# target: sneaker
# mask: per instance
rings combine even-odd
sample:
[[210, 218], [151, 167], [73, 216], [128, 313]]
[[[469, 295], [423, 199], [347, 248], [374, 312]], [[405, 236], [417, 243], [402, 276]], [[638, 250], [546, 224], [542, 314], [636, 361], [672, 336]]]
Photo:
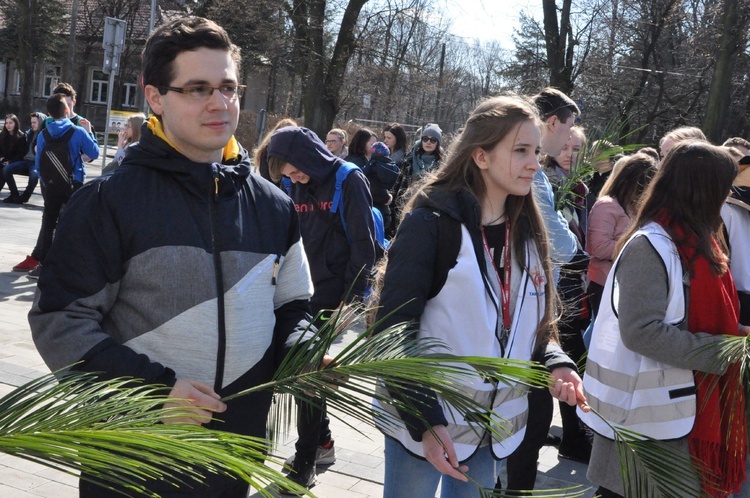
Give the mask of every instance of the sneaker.
[[592, 448], [587, 439], [578, 439], [576, 442], [567, 444], [564, 439], [559, 448], [558, 453], [559, 458], [562, 458], [586, 464], [589, 464]]
[[[336, 452], [334, 442], [334, 440], [331, 440], [327, 449], [325, 446], [317, 446], [315, 462], [316, 466], [323, 466], [332, 465], [336, 460]], [[294, 454], [286, 459], [285, 464], [290, 467], [292, 466], [296, 456], [296, 454]]]
[[[314, 462], [309, 462], [298, 459], [295, 458], [287, 478], [293, 482], [307, 489], [308, 489], [314, 486], [316, 482], [316, 474]], [[297, 492], [283, 488], [279, 491], [285, 495], [301, 496]]]
[[38, 267], [40, 263], [37, 259], [32, 256], [27, 256], [25, 260], [12, 268], [13, 271], [20, 272], [28, 272]]
[[34, 279], [38, 279], [40, 275], [42, 269], [42, 265], [40, 264], [41, 265], [37, 265], [37, 267], [27, 273], [27, 277], [30, 278]]
[[548, 433], [544, 444], [550, 446], [559, 447], [561, 443], [561, 438], [550, 433]]
[[18, 196], [16, 196], [12, 195], [2, 200], [4, 201], [1, 201], [6, 204], [23, 204], [23, 203], [22, 199]]

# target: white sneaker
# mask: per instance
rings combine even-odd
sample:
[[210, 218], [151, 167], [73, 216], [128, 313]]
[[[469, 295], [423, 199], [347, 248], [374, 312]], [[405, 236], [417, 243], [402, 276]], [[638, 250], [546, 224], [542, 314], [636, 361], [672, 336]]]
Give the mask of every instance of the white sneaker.
[[[331, 443], [332, 443], [330, 448], [325, 448], [320, 445], [317, 449], [315, 462], [316, 466], [321, 465], [323, 466], [328, 465], [332, 465], [336, 460], [336, 454], [334, 441], [332, 439]], [[285, 460], [285, 466], [291, 467], [294, 462], [296, 453]]]

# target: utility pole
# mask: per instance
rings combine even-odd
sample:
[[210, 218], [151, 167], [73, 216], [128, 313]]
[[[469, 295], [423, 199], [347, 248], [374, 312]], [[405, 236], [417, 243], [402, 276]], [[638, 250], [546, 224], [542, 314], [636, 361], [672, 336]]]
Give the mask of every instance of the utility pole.
[[103, 149], [102, 158], [102, 168], [106, 166], [107, 150], [107, 143], [109, 134], [110, 122], [110, 116], [112, 105], [112, 99], [115, 75], [119, 74], [120, 64], [120, 58], [124, 47], [126, 35], [127, 22], [116, 18], [106, 17], [103, 41], [104, 54], [103, 67], [102, 71], [109, 76], [107, 104], [107, 111], [105, 124]]

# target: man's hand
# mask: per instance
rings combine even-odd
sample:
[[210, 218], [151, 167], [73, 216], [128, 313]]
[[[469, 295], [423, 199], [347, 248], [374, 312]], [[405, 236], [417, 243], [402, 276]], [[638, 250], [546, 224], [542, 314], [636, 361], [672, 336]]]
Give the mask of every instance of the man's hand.
[[468, 466], [459, 466], [452, 440], [446, 427], [442, 425], [436, 425], [432, 427], [432, 431], [425, 431], [423, 434], [422, 445], [425, 458], [441, 473], [464, 482], [468, 481], [467, 477], [460, 472], [468, 472]]
[[549, 389], [552, 396], [572, 406], [578, 405], [584, 412], [589, 412], [590, 408], [586, 401], [586, 398], [583, 392], [582, 380], [574, 370], [568, 367], [560, 367], [553, 370], [551, 373], [554, 383]]
[[164, 408], [182, 408], [171, 415], [163, 418], [162, 422], [166, 424], [185, 423], [200, 425], [212, 421], [212, 413], [223, 413], [227, 407], [224, 403], [220, 401], [220, 397], [208, 384], [192, 380], [178, 378], [169, 395], [170, 398], [175, 398], [175, 402], [165, 403]]

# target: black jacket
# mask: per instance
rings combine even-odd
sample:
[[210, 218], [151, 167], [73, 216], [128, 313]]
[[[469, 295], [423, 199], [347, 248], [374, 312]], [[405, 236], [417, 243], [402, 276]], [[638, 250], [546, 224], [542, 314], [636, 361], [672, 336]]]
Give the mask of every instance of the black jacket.
[[293, 183], [289, 192], [299, 215], [302, 238], [309, 263], [315, 292], [310, 304], [313, 311], [335, 307], [342, 301], [350, 302], [363, 296], [375, 259], [375, 240], [372, 213], [372, 200], [367, 179], [358, 171], [352, 171], [342, 185], [342, 191], [346, 229], [345, 233], [340, 213], [330, 213], [335, 190], [336, 172], [344, 161], [330, 153], [320, 139], [309, 129], [298, 127], [287, 127], [276, 132], [268, 148], [269, 157], [278, 157], [310, 177], [308, 184]]
[[[55, 371], [82, 359], [81, 370], [101, 373], [104, 378], [130, 376], [154, 383], [173, 385], [177, 377], [205, 382], [223, 397], [270, 380], [287, 351], [307, 326], [308, 299], [312, 291], [293, 204], [282, 191], [250, 172], [249, 156], [238, 144], [227, 164], [193, 163], [145, 126], [139, 144], [131, 147], [121, 166], [110, 176], [87, 183], [72, 196], [62, 215], [38, 285], [38, 290], [29, 319], [35, 344], [46, 363]], [[233, 399], [211, 428], [264, 437], [272, 392], [263, 392]]]

